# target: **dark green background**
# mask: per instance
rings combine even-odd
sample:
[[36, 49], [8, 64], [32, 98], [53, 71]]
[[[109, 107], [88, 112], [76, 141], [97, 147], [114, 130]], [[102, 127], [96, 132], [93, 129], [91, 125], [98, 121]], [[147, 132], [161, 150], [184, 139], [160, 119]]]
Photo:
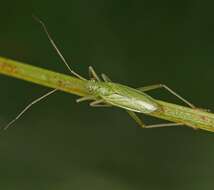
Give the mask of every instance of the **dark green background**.
[[[39, 24], [32, 19], [31, 14], [35, 14], [45, 21], [50, 32], [62, 51], [64, 56], [71, 62], [72, 68], [84, 76], [88, 75], [88, 66], [92, 65], [98, 73], [105, 72], [115, 81], [136, 87], [159, 83], [165, 83], [199, 107], [208, 108], [214, 111], [214, 22], [213, 1], [187, 0], [176, 1], [164, 0], [138, 0], [92, 0], [54, 1], [48, 0], [1, 2], [0, 23], [0, 55], [25, 62], [33, 65], [51, 69], [60, 72], [69, 73], [59, 59], [47, 39]], [[199, 130], [195, 131], [187, 127], [177, 127], [146, 130], [138, 128], [124, 110], [113, 108], [91, 108], [85, 103], [77, 104], [73, 95], [58, 92], [33, 108], [9, 130], [0, 137], [0, 190], [65, 190], [69, 189], [110, 190], [163, 190], [208, 190], [214, 188], [214, 133]], [[0, 125], [4, 125], [13, 118], [26, 104], [48, 91], [49, 89], [29, 83], [0, 75]], [[150, 93], [157, 98], [176, 103], [181, 102], [162, 90]], [[144, 116], [147, 123], [158, 123], [159, 121]]]

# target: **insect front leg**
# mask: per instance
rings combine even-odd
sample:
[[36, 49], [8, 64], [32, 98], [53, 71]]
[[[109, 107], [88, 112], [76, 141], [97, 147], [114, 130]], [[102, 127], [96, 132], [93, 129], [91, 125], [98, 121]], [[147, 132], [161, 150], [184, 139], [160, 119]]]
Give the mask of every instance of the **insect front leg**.
[[161, 88], [163, 88], [178, 98], [185, 103], [190, 106], [190, 107], [195, 109], [197, 107], [195, 106], [184, 98], [182, 97], [170, 88], [167, 86], [163, 84], [155, 84], [157, 85], [153, 85], [137, 88], [137, 89], [143, 92], [156, 89]]
[[76, 102], [78, 103], [84, 101], [90, 100], [94, 100], [96, 98], [93, 96], [88, 95], [90, 96], [85, 96], [77, 99]]
[[165, 127], [172, 126], [176, 126], [185, 125], [181, 123], [166, 123], [160, 124], [148, 125], [144, 124], [144, 123], [137, 115], [137, 114], [131, 111], [127, 111], [128, 113], [135, 121], [140, 127], [145, 128], [150, 128]]

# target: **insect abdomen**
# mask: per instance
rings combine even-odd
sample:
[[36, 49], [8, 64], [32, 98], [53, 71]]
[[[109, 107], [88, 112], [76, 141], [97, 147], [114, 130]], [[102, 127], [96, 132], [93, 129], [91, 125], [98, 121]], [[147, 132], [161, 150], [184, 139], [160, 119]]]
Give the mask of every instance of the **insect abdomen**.
[[158, 109], [158, 105], [157, 105], [152, 102], [147, 101], [138, 99], [132, 98], [125, 96], [124, 96], [117, 94], [112, 94], [112, 95], [104, 97], [102, 97], [106, 102], [115, 106], [123, 108], [131, 111], [143, 113], [150, 113], [156, 111]]

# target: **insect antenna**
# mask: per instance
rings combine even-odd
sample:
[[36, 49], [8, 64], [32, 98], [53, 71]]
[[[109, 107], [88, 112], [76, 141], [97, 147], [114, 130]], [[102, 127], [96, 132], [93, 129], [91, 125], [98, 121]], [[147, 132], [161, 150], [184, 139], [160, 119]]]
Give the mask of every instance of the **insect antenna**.
[[50, 42], [53, 47], [63, 62], [72, 74], [77, 77], [83, 80], [87, 80], [85, 78], [79, 75], [79, 74], [72, 70], [68, 63], [60, 51], [53, 39], [48, 31], [46, 26], [44, 22], [34, 15], [32, 15], [35, 20], [39, 23], [40, 23], [42, 27]]
[[20, 118], [24, 115], [25, 112], [29, 110], [32, 106], [36, 104], [50, 95], [56, 92], [58, 89], [53, 89], [55, 90], [52, 90], [38, 98], [33, 101], [29, 104], [20, 112], [19, 113], [14, 119], [9, 122], [6, 126], [2, 127], [1, 128], [0, 130], [4, 131], [6, 130], [12, 125]]
[[[82, 80], [86, 80], [85, 78], [81, 76], [77, 73], [71, 69], [71, 68], [67, 62], [58, 48], [50, 35], [48, 31], [46, 26], [43, 21], [42, 21], [37, 17], [34, 14], [33, 17], [37, 22], [41, 24], [43, 29], [52, 45], [55, 50], [60, 57], [63, 62], [72, 74], [78, 78], [80, 78]], [[59, 90], [57, 89], [53, 89], [55, 90], [52, 90], [40, 97], [36, 99], [29, 104], [20, 112], [19, 112], [17, 116], [5, 126], [0, 128], [1, 132], [0, 133], [1, 134], [11, 126], [19, 119], [23, 116], [25, 112], [29, 110], [32, 106], [36, 104], [45, 98], [54, 93]]]

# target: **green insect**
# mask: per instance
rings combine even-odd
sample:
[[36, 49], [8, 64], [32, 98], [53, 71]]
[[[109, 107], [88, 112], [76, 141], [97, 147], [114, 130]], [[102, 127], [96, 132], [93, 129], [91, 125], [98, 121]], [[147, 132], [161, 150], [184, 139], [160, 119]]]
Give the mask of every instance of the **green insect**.
[[[71, 69], [67, 62], [57, 47], [55, 43], [51, 37], [44, 23], [36, 17], [34, 17], [42, 26], [46, 34], [52, 45], [66, 66], [72, 74], [82, 80], [86, 81], [89, 94], [90, 95], [77, 99], [77, 102], [87, 101], [85, 100], [92, 101], [89, 106], [98, 107], [104, 107], [115, 106], [126, 110], [131, 117], [143, 128], [149, 128], [169, 126], [176, 126], [185, 124], [195, 128], [194, 124], [188, 123], [181, 119], [177, 119], [175, 123], [170, 123], [150, 125], [145, 125], [142, 120], [138, 117], [136, 113], [140, 113], [149, 114], [158, 112], [162, 112], [162, 108], [160, 104], [153, 98], [145, 93], [146, 91], [153, 90], [159, 88], [163, 88], [167, 90], [174, 95], [180, 99], [192, 108], [196, 108], [195, 106], [183, 98], [168, 87], [166, 85], [160, 84], [148, 86], [135, 89], [127, 86], [112, 82], [108, 76], [104, 74], [101, 75], [101, 79], [90, 65], [89, 70], [89, 74], [91, 79], [89, 81]], [[16, 118], [6, 125], [3, 129], [6, 130], [10, 126], [24, 114], [27, 110], [31, 108], [31, 106], [37, 103], [43, 99], [57, 91], [59, 89], [55, 89], [42, 96], [32, 102], [27, 106], [18, 114]]]

